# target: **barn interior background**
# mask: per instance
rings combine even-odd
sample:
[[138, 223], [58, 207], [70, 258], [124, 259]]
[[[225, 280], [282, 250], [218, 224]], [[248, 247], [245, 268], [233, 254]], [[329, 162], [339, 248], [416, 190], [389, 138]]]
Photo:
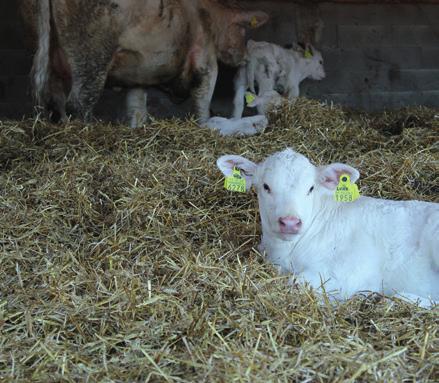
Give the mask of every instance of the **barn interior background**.
[[[227, 1], [244, 7], [264, 10], [271, 14], [271, 21], [265, 26], [248, 34], [251, 38], [283, 44], [289, 43], [300, 37], [307, 23], [312, 23], [314, 19], [320, 19], [324, 25], [323, 32], [317, 46], [323, 53], [328, 78], [320, 82], [306, 80], [302, 85], [302, 95], [365, 110], [391, 109], [411, 105], [439, 106], [439, 19], [439, 0], [409, 1], [375, 1], [359, 0], [307, 1], [288, 0], [252, 1]], [[30, 52], [26, 50], [26, 40], [15, 1], [0, 0], [0, 118], [19, 118], [32, 113], [32, 105], [29, 93], [29, 73], [32, 59]], [[234, 69], [222, 66], [211, 110], [217, 114], [229, 116], [232, 101]], [[154, 115], [164, 117], [185, 115], [190, 107], [189, 102], [174, 105], [167, 95], [152, 88], [148, 93], [149, 111]], [[124, 101], [123, 92], [107, 89], [96, 110], [97, 117], [115, 119], [123, 115]]]

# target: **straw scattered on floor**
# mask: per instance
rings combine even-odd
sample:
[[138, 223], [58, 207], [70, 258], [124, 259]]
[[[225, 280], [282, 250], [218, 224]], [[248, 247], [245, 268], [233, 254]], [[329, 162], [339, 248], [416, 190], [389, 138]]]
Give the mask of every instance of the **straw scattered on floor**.
[[334, 161], [349, 162], [361, 171], [360, 187], [363, 194], [391, 199], [420, 199], [439, 202], [439, 111], [417, 108], [377, 115], [351, 113], [313, 101], [300, 100], [295, 106], [286, 105], [271, 114], [269, 127], [264, 134], [246, 139], [222, 138], [190, 121], [154, 121], [138, 131], [103, 123], [85, 125], [76, 122], [57, 127], [40, 120], [0, 121], [0, 380], [37, 381], [116, 381], [247, 382], [292, 381], [439, 381], [439, 310], [427, 310], [396, 300], [387, 300], [377, 295], [359, 296], [335, 306], [321, 305], [311, 289], [292, 287], [256, 252], [260, 231], [255, 193], [235, 194], [223, 190], [223, 180], [214, 163], [219, 155], [230, 153], [243, 154], [255, 161], [290, 145], [319, 164]]

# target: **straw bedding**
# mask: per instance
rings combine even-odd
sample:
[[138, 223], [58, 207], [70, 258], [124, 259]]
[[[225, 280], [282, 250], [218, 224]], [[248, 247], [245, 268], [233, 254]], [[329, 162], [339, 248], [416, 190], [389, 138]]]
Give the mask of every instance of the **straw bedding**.
[[244, 154], [256, 162], [270, 153], [291, 146], [318, 164], [337, 160], [351, 163], [361, 171], [360, 187], [363, 194], [385, 198], [439, 201], [439, 112], [423, 108], [409, 109], [396, 113], [375, 115], [351, 113], [310, 100], [301, 100], [294, 106], [286, 105], [270, 116], [270, 126], [264, 134], [246, 139], [222, 138], [190, 121], [154, 121], [138, 131], [102, 123], [87, 125], [72, 122], [58, 127], [39, 120], [0, 122], [0, 231], [0, 379], [23, 381], [185, 382], [354, 381], [439, 381], [439, 354], [438, 309], [427, 310], [393, 299], [385, 299], [376, 294], [360, 295], [336, 305], [322, 304], [310, 288], [290, 286], [256, 250], [260, 231], [255, 193], [233, 194], [224, 190], [222, 177], [214, 164], [217, 156], [228, 153]]

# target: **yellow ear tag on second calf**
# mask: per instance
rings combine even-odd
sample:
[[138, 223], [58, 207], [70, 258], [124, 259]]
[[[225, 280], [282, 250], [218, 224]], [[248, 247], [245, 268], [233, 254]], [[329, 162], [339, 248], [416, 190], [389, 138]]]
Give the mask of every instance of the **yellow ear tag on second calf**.
[[334, 196], [335, 201], [340, 202], [352, 202], [358, 199], [360, 195], [357, 184], [352, 184], [350, 180], [350, 176], [347, 174], [342, 174], [340, 178], [339, 183], [336, 189]]
[[256, 98], [256, 97], [253, 93], [249, 92], [246, 92], [245, 95], [246, 104], [248, 105], [253, 102]]
[[253, 16], [250, 21], [250, 24], [251, 28], [256, 28], [258, 25], [258, 20], [256, 16]]
[[226, 190], [228, 190], [234, 192], [238, 192], [245, 193], [246, 191], [246, 180], [241, 174], [240, 170], [234, 167], [233, 172], [230, 176], [229, 176], [225, 178], [224, 186]]
[[306, 49], [304, 53], [304, 58], [309, 59], [310, 59], [314, 56], [313, 55], [309, 49]]

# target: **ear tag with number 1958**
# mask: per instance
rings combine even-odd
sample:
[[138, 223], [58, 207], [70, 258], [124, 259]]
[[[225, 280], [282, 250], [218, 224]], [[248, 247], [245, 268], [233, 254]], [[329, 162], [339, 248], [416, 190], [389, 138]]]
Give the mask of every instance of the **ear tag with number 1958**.
[[350, 176], [347, 174], [342, 174], [340, 178], [339, 183], [336, 189], [334, 196], [335, 201], [340, 202], [352, 202], [358, 199], [360, 195], [357, 184], [352, 184], [350, 180]]
[[228, 190], [234, 192], [238, 192], [245, 193], [246, 191], [246, 180], [241, 174], [240, 170], [234, 167], [231, 175], [225, 178], [224, 186], [226, 190]]

